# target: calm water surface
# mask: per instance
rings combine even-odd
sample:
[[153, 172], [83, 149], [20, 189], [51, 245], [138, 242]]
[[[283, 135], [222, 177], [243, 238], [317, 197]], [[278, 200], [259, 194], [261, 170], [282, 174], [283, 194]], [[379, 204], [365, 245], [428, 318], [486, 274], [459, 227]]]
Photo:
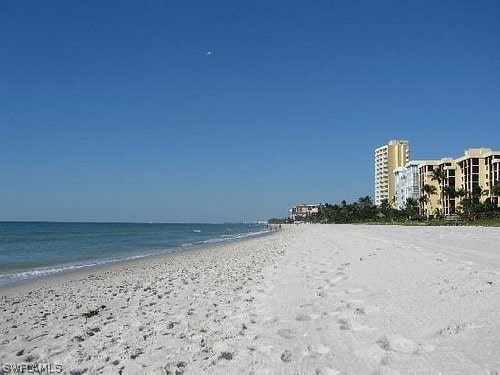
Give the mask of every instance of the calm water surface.
[[116, 261], [136, 258], [179, 250], [185, 247], [233, 240], [266, 232], [266, 226], [262, 224], [147, 224], [125, 223], [60, 223], [38, 222], [0, 222], [0, 285], [58, 272], [109, 263]]

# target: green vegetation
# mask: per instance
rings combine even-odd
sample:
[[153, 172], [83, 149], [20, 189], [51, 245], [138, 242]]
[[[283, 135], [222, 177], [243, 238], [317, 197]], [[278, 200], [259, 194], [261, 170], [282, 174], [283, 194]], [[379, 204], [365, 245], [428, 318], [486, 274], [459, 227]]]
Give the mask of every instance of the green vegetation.
[[[408, 199], [404, 208], [400, 210], [393, 208], [389, 202], [385, 201], [376, 207], [369, 196], [359, 198], [356, 202], [348, 203], [344, 200], [339, 204], [326, 204], [322, 206], [318, 213], [314, 213], [302, 218], [302, 221], [313, 223], [330, 223], [354, 223], [393, 224], [410, 225], [471, 225], [500, 226], [500, 208], [488, 198], [482, 203], [479, 198], [482, 192], [476, 192], [468, 196], [463, 197], [456, 216], [448, 217], [441, 217], [429, 219], [419, 215], [419, 201], [413, 199]], [[438, 193], [433, 189], [424, 189], [424, 194], [420, 201], [428, 200], [430, 195]], [[275, 224], [291, 223], [290, 219], [270, 219], [268, 223]]]
[[290, 224], [294, 222], [291, 219], [287, 218], [281, 218], [283, 219], [277, 218], [272, 218], [268, 220], [268, 224]]
[[408, 201], [404, 210], [395, 210], [386, 200], [378, 207], [373, 204], [372, 199], [368, 196], [359, 198], [357, 202], [347, 203], [345, 200], [338, 204], [333, 205], [329, 204], [324, 205], [319, 212], [308, 216], [305, 221], [313, 223], [370, 223], [401, 222], [408, 220], [410, 218], [417, 219], [418, 206], [414, 200]]

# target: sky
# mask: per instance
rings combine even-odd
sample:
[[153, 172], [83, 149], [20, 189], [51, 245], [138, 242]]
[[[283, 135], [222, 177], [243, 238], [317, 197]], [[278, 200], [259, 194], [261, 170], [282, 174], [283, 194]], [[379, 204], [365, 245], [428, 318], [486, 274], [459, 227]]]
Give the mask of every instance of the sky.
[[365, 195], [373, 196], [373, 150], [393, 139], [409, 140], [412, 160], [460, 157], [467, 147], [500, 148], [500, 4], [498, 0], [468, 1], [371, 0], [301, 1], [136, 1], [0, 0], [0, 220], [204, 222], [248, 221], [287, 216], [288, 208], [300, 203], [353, 201]]

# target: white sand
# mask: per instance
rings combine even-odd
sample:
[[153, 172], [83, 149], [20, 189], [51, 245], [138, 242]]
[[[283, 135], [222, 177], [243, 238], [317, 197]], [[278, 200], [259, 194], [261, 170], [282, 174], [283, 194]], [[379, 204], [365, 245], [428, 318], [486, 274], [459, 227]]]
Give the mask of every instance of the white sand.
[[[0, 290], [0, 364], [24, 362], [61, 364], [65, 372], [144, 373], [212, 373], [397, 374], [496, 374], [500, 372], [500, 228], [454, 227], [327, 226], [304, 225], [289, 227], [273, 235], [202, 250], [149, 259], [65, 276]], [[86, 319], [81, 314], [102, 307], [97, 314]]]

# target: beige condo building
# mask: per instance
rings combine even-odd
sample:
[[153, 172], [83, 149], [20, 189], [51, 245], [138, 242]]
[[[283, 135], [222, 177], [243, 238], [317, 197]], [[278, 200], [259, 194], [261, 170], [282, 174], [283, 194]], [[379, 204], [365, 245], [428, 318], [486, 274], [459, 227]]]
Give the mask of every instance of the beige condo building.
[[499, 198], [494, 193], [493, 187], [500, 182], [500, 151], [493, 151], [489, 148], [465, 149], [464, 156], [456, 160], [459, 168], [462, 188], [467, 192], [472, 193], [479, 190], [484, 200], [488, 198]]
[[[429, 161], [419, 164], [420, 182], [421, 202], [421, 214], [428, 217], [437, 215], [450, 216], [456, 214], [464, 197], [473, 197], [484, 203], [488, 198], [494, 205], [499, 206], [499, 196], [493, 186], [500, 184], [500, 151], [493, 151], [488, 148], [471, 148], [464, 151], [464, 156], [457, 159], [445, 158], [438, 161]], [[434, 193], [425, 192], [433, 189]]]
[[375, 179], [374, 183], [375, 187], [375, 205], [379, 205], [386, 199], [391, 205], [395, 202], [396, 186], [395, 172], [397, 168], [405, 166], [409, 161], [410, 150], [409, 149], [409, 142], [405, 140], [390, 140], [388, 144], [380, 147], [375, 150], [375, 172], [374, 170]]
[[421, 214], [427, 217], [434, 216], [444, 215], [448, 216], [456, 213], [456, 196], [449, 191], [455, 192], [457, 188], [457, 163], [451, 158], [444, 158], [440, 160], [428, 161], [419, 164], [420, 188], [420, 200]]

